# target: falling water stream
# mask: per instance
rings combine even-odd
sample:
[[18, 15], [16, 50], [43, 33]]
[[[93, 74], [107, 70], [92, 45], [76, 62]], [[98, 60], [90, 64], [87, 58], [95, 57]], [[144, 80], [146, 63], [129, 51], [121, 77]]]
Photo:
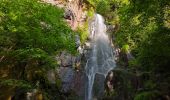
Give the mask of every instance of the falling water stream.
[[113, 52], [113, 47], [112, 49], [111, 44], [109, 38], [109, 37], [106, 32], [106, 25], [104, 24], [104, 20], [102, 16], [98, 14], [95, 15], [95, 20], [91, 23], [90, 27], [91, 27], [90, 33], [92, 41], [91, 42], [91, 47], [90, 56], [88, 60], [87, 61], [85, 69], [86, 70], [86, 74], [88, 78], [87, 88], [86, 93], [85, 100], [93, 100], [93, 86], [96, 73], [103, 75], [106, 77], [107, 73], [111, 70], [116, 66], [115, 64]]

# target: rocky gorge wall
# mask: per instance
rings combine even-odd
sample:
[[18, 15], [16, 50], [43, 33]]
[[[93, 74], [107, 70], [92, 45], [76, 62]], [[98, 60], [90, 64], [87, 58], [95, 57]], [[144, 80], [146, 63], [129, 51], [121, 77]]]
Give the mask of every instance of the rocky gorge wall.
[[73, 30], [77, 30], [76, 29], [80, 24], [80, 27], [85, 20], [86, 20], [87, 16], [87, 12], [84, 10], [86, 6], [84, 2], [83, 4], [83, 0], [42, 0], [45, 2], [49, 3], [53, 5], [57, 5], [56, 6], [64, 9], [65, 10], [65, 14], [64, 17], [68, 23], [68, 24]]

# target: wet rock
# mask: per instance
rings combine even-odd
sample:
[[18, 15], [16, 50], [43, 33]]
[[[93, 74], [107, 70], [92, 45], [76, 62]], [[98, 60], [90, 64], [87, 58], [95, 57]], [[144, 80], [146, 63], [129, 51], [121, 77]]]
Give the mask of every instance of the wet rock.
[[107, 32], [112, 33], [110, 32], [114, 32], [115, 26], [116, 25], [107, 25]]
[[83, 100], [85, 95], [85, 87], [86, 77], [85, 73], [84, 73], [80, 71], [76, 71], [74, 74], [73, 87], [73, 89], [78, 96], [83, 98], [79, 99], [82, 100]]
[[79, 46], [78, 50], [80, 54], [76, 56], [72, 56], [72, 55], [64, 51], [65, 52], [62, 52], [59, 58], [60, 60], [60, 66], [63, 67], [70, 67], [71, 68], [80, 67], [82, 54], [83, 54], [83, 49]]
[[114, 53], [115, 57], [115, 61], [118, 61], [119, 59], [119, 55], [121, 50], [119, 49], [121, 48], [115, 47]]
[[77, 49], [78, 52], [82, 55], [84, 51], [84, 50], [80, 45]]
[[59, 72], [59, 77], [61, 78], [62, 84], [62, 92], [66, 93], [67, 92], [71, 90], [73, 86], [73, 84], [74, 70], [72, 68], [66, 67], [60, 67]]
[[85, 78], [85, 74], [81, 71], [77, 70], [72, 69], [74, 68], [66, 67], [60, 67], [59, 69], [59, 73], [58, 73], [61, 80], [61, 86], [62, 84], [61, 89], [61, 93], [66, 94], [64, 95], [69, 95], [73, 93], [81, 98], [80, 100], [83, 100], [84, 99], [85, 91], [84, 92], [85, 88], [85, 80], [86, 82]]
[[83, 48], [87, 49], [91, 49], [91, 43], [89, 42], [85, 42], [85, 47]]
[[101, 100], [104, 95], [104, 86], [105, 76], [100, 74], [97, 74], [96, 73], [94, 82], [93, 87], [94, 93], [94, 97], [97, 98], [96, 100], [100, 99], [98, 100]]
[[81, 55], [77, 55], [79, 56], [75, 57], [74, 66], [75, 64], [75, 68], [78, 72], [81, 68]]
[[80, 36], [79, 35], [75, 35], [75, 39], [76, 47], [78, 48], [81, 44], [80, 40]]

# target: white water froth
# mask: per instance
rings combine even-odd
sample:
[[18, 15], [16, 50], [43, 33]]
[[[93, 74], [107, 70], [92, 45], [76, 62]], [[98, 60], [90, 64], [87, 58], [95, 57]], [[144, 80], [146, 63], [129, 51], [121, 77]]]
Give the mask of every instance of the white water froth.
[[86, 74], [88, 78], [88, 84], [86, 92], [85, 100], [92, 100], [93, 98], [93, 92], [92, 94], [93, 89], [93, 85], [96, 73], [103, 75], [106, 77], [107, 73], [111, 70], [115, 68], [115, 62], [113, 52], [113, 48], [111, 46], [111, 42], [110, 44], [109, 38], [106, 32], [106, 25], [104, 24], [104, 20], [102, 16], [98, 14], [96, 14], [95, 19], [90, 25], [91, 29], [90, 33], [92, 40], [91, 42], [92, 48], [89, 59], [88, 60], [86, 64], [85, 71], [86, 69]]

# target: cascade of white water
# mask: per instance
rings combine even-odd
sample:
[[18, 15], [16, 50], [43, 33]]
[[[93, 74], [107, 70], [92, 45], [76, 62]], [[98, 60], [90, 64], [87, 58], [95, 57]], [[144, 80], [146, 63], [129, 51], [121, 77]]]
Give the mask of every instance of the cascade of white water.
[[109, 71], [113, 69], [116, 65], [115, 64], [113, 52], [113, 48], [111, 46], [108, 35], [106, 33], [106, 25], [104, 24], [104, 20], [102, 16], [98, 14], [96, 14], [95, 19], [92, 23], [90, 27], [91, 27], [91, 32], [90, 32], [92, 40], [91, 42], [92, 46], [92, 50], [91, 51], [90, 56], [86, 64], [85, 71], [86, 69], [86, 74], [88, 78], [88, 84], [86, 92], [85, 100], [91, 100], [93, 99], [93, 95], [92, 91], [93, 89], [93, 85], [96, 73], [106, 76]]

